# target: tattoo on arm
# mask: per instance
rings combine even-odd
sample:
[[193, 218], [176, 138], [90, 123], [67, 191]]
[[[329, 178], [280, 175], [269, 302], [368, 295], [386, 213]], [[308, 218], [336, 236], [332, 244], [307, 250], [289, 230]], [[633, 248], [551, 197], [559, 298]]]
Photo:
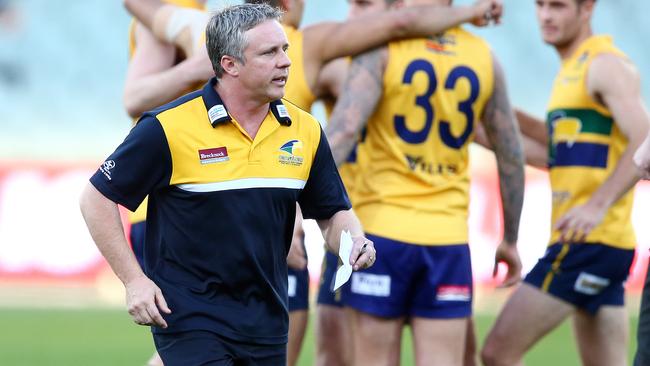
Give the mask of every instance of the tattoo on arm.
[[490, 143], [494, 148], [498, 167], [499, 181], [503, 210], [504, 224], [504, 239], [513, 244], [517, 241], [520, 216], [523, 204], [524, 188], [524, 158], [520, 133], [508, 98], [503, 71], [495, 58], [494, 60], [494, 88], [493, 93], [484, 110], [483, 118], [486, 135]]
[[343, 90], [335, 107], [329, 123], [325, 131], [336, 163], [340, 165], [345, 160], [357, 141], [358, 135], [372, 115], [383, 93], [383, 76], [386, 54], [386, 49], [376, 49], [354, 58], [350, 66]]

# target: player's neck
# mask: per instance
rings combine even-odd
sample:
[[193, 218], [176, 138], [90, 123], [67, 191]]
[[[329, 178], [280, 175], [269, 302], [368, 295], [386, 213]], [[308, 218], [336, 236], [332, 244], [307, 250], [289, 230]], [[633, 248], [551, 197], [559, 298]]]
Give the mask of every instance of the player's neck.
[[243, 88], [239, 87], [234, 83], [229, 84], [229, 82], [224, 80], [224, 82], [220, 81], [215, 87], [215, 89], [221, 98], [229, 113], [249, 135], [253, 140], [259, 129], [269, 110], [269, 102], [260, 100]]
[[590, 25], [585, 25], [579, 32], [575, 38], [569, 42], [563, 45], [555, 47], [562, 60], [565, 60], [573, 56], [576, 51], [583, 43], [586, 40], [593, 35]]

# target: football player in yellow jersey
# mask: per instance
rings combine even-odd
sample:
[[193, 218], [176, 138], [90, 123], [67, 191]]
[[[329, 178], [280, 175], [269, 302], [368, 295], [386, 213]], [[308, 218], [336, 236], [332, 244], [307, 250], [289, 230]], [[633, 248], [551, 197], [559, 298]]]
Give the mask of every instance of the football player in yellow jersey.
[[[344, 291], [343, 301], [351, 310], [354, 333], [354, 365], [398, 365], [402, 330], [406, 321], [412, 325], [416, 365], [462, 365], [468, 318], [471, 314], [472, 282], [467, 233], [467, 217], [469, 194], [468, 147], [479, 119], [483, 122], [487, 137], [494, 148], [498, 164], [504, 214], [504, 239], [498, 248], [495, 262], [505, 262], [509, 266], [505, 285], [517, 283], [521, 267], [516, 247], [524, 187], [523, 158], [517, 125], [508, 101], [504, 77], [499, 64], [484, 41], [460, 28], [454, 28], [432, 38], [400, 41], [356, 57], [351, 66], [345, 86], [326, 131], [337, 163], [344, 162], [362, 128], [366, 128], [365, 138], [358, 151], [358, 174], [355, 183], [355, 208], [368, 237], [372, 237], [379, 254], [373, 270], [358, 272], [352, 277], [351, 286]], [[426, 1], [435, 4], [448, 4], [448, 1]], [[405, 1], [406, 6], [425, 3]]]
[[[331, 22], [315, 24], [298, 31], [302, 16], [303, 2], [290, 0], [258, 0], [246, 2], [260, 2], [283, 8], [285, 12], [282, 21], [292, 46], [288, 51], [292, 60], [286, 98], [303, 109], [309, 110], [316, 99], [332, 95], [332, 88], [323, 80], [327, 78], [324, 66], [328, 61], [368, 49], [394, 38], [434, 33], [466, 21], [472, 21], [476, 24], [484, 24], [486, 12], [496, 17], [500, 12], [499, 1], [487, 0], [478, 1], [471, 7], [450, 8], [437, 6], [426, 6], [398, 11], [360, 19], [356, 22], [346, 23]], [[172, 6], [162, 6], [159, 0], [125, 0], [126, 7], [154, 32], [159, 38], [175, 43], [189, 54], [200, 51], [202, 47], [197, 48], [197, 35], [204, 25], [199, 18], [186, 11], [180, 12]], [[336, 317], [340, 311], [333, 309], [323, 309], [319, 314], [317, 364], [330, 366], [345, 365], [345, 347], [349, 342], [341, 327], [343, 322]], [[307, 321], [307, 274], [305, 270], [290, 277], [290, 284], [297, 283], [295, 296], [290, 297], [290, 332], [288, 350], [288, 364], [292, 365], [296, 363]], [[300, 246], [293, 246], [289, 256], [299, 260], [304, 252]]]
[[614, 46], [611, 37], [592, 34], [591, 19], [595, 4], [595, 0], [536, 0], [537, 16], [544, 42], [554, 47], [560, 56], [562, 64], [554, 82], [545, 125], [531, 116], [519, 112], [520, 123], [524, 133], [537, 142], [542, 153], [527, 159], [549, 168], [552, 192], [552, 224], [551, 241], [546, 253], [511, 296], [488, 336], [482, 352], [482, 359], [486, 365], [521, 365], [524, 354], [538, 341], [568, 317], [572, 316], [580, 357], [584, 365], [627, 365], [628, 323], [624, 305], [624, 284], [632, 263], [636, 241], [630, 219], [633, 196], [632, 188], [639, 178], [632, 157], [648, 131], [650, 118], [640, 95], [639, 75], [629, 59]]

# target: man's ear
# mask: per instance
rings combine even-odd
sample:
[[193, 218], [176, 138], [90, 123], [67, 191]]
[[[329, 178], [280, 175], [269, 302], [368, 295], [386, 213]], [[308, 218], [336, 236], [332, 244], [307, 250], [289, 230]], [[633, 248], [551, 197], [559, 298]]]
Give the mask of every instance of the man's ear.
[[220, 61], [220, 64], [226, 74], [228, 74], [231, 76], [237, 77], [239, 74], [239, 65], [234, 57], [227, 55], [223, 55]]

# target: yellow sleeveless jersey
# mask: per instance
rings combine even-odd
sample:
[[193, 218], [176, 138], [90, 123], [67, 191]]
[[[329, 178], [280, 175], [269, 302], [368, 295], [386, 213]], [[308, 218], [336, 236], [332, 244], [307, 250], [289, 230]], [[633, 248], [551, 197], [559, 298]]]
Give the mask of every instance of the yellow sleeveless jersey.
[[[147, 197], [137, 209], [133, 212], [129, 212], [129, 221], [132, 223], [144, 222], [146, 218], [146, 209], [148, 202]], [[183, 7], [201, 10], [206, 10], [206, 5], [194, 0], [164, 0], [164, 2]], [[136, 48], [135, 31], [136, 20], [132, 20], [130, 24], [129, 33], [129, 57], [131, 57], [135, 51]], [[201, 83], [194, 88], [191, 89], [201, 88]]]
[[[614, 46], [610, 36], [593, 36], [583, 42], [571, 57], [563, 62], [560, 70], [555, 79], [552, 92], [548, 106], [547, 125], [549, 132], [549, 167], [553, 195], [552, 216], [553, 224], [572, 208], [586, 203], [612, 173], [627, 145], [627, 140], [618, 128], [609, 110], [590, 96], [586, 86], [589, 66], [594, 58], [603, 53], [615, 54], [625, 58], [624, 54]], [[585, 242], [605, 244], [620, 248], [634, 248], [636, 241], [631, 221], [631, 212], [634, 192], [630, 191], [609, 208], [602, 222], [587, 237]], [[560, 232], [552, 230], [551, 243], [559, 241]]]
[[493, 90], [493, 63], [490, 49], [485, 41], [460, 28], [454, 28], [441, 35], [428, 39], [414, 39], [390, 43], [388, 47], [389, 56], [383, 80], [384, 91], [381, 101], [367, 125], [366, 135], [357, 155], [359, 171], [355, 180], [355, 210], [367, 232], [392, 239], [419, 245], [443, 245], [468, 243], [467, 221], [469, 201], [468, 147], [474, 136], [475, 127]]
[[288, 25], [282, 25], [287, 36], [289, 43], [288, 56], [291, 61], [291, 65], [289, 69], [289, 75], [285, 89], [285, 99], [289, 101], [305, 111], [310, 112], [312, 105], [316, 99], [307, 82], [305, 74], [303, 59], [303, 36], [302, 32]]

